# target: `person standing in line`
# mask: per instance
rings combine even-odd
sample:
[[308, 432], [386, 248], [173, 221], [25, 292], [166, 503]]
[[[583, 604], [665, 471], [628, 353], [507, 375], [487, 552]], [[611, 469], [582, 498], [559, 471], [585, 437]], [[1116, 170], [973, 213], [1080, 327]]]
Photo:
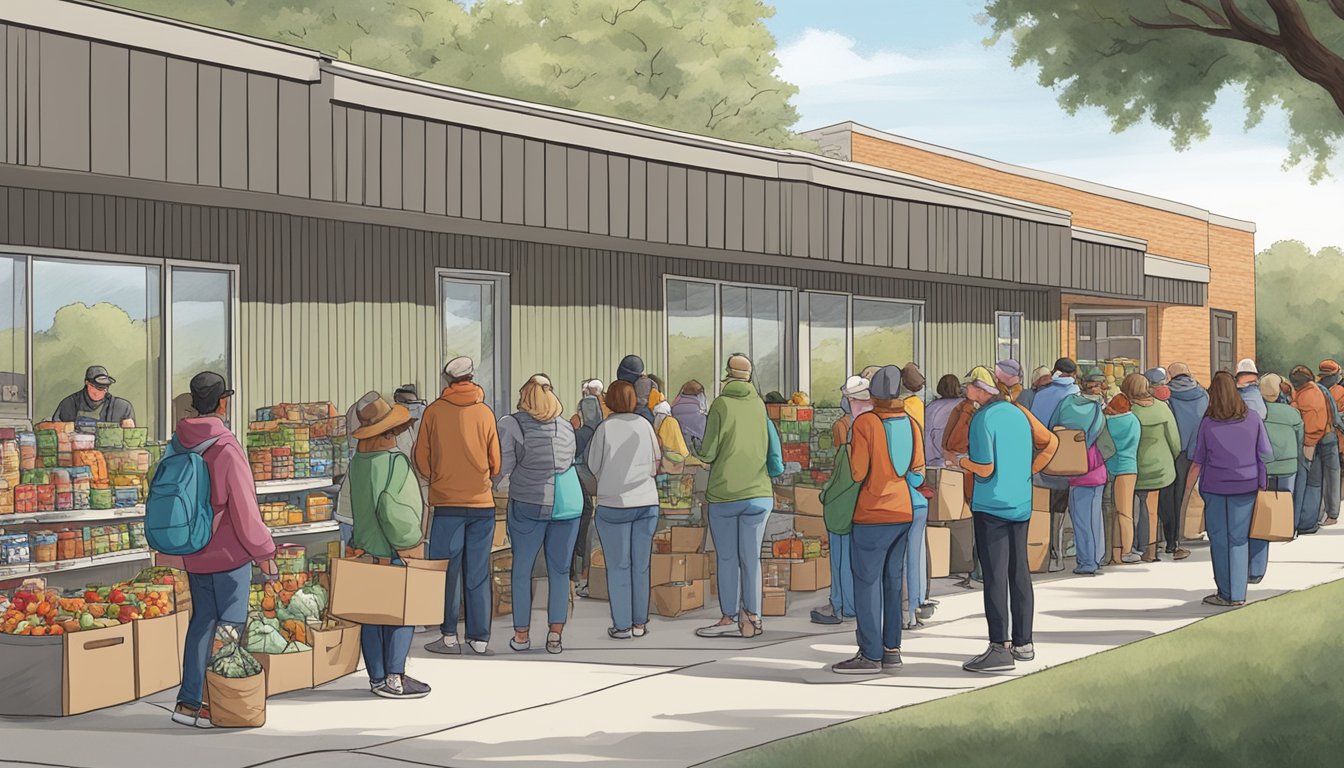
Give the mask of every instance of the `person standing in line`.
[[[1294, 496], [1296, 478], [1301, 464], [1301, 457], [1305, 441], [1305, 428], [1301, 414], [1288, 402], [1288, 398], [1282, 393], [1282, 377], [1273, 373], [1264, 375], [1261, 381], [1261, 390], [1266, 402], [1268, 415], [1264, 423], [1272, 449], [1272, 458], [1266, 463], [1267, 490]], [[1252, 538], [1249, 542], [1250, 563], [1248, 576], [1249, 584], [1259, 584], [1266, 574], [1269, 560], [1269, 542]]]
[[703, 440], [709, 405], [703, 385], [696, 380], [688, 380], [683, 386], [680, 392], [671, 405], [671, 414], [680, 425], [686, 445], [693, 447]]
[[771, 479], [784, 473], [780, 437], [767, 415], [765, 406], [751, 382], [753, 367], [746, 355], [734, 354], [727, 360], [725, 382], [719, 397], [711, 405], [704, 439], [697, 458], [711, 466], [706, 496], [709, 506], [709, 523], [717, 561], [718, 593], [722, 617], [718, 623], [696, 630], [700, 637], [753, 637], [764, 630], [761, 618], [762, 585], [760, 556], [767, 520], [774, 503]]
[[1249, 531], [1257, 493], [1267, 486], [1267, 465], [1275, 454], [1264, 422], [1250, 410], [1230, 374], [1218, 372], [1211, 382], [1209, 412], [1201, 425], [1192, 456], [1192, 468], [1187, 491], [1192, 491], [1197, 480], [1206, 506], [1205, 515], [1217, 592], [1204, 598], [1205, 604], [1221, 607], [1241, 606], [1245, 603], [1250, 565]]
[[[274, 539], [262, 519], [255, 495], [256, 489], [246, 454], [225, 422], [233, 391], [219, 374], [202, 371], [189, 382], [193, 409], [201, 415], [179, 421], [170, 450], [186, 450], [200, 454], [208, 470], [214, 526], [211, 538], [202, 550], [182, 557], [180, 567], [187, 573], [193, 607], [184, 643], [182, 684], [171, 719], [176, 724], [205, 729], [212, 728], [210, 707], [203, 702], [206, 673], [218, 624], [229, 626], [235, 637], [241, 637], [246, 623], [252, 564], [256, 564], [269, 579], [277, 576]], [[169, 558], [161, 557], [160, 564], [177, 564]]]
[[671, 454], [680, 457], [681, 462], [694, 462], [679, 422], [672, 414], [671, 403], [665, 400], [653, 408], [654, 416], [653, 426], [659, 438], [661, 448], [665, 457]]
[[1106, 462], [1107, 471], [1113, 481], [1113, 496], [1116, 512], [1111, 539], [1110, 563], [1114, 565], [1137, 563], [1141, 557], [1133, 552], [1135, 528], [1134, 512], [1141, 427], [1137, 417], [1132, 413], [1129, 398], [1121, 392], [1111, 399], [1106, 410], [1107, 418], [1107, 430], [1116, 451]]
[[[869, 387], [875, 404], [872, 412], [856, 419], [852, 430], [851, 477], [861, 487], [855, 509], [852, 534], [853, 574], [859, 651], [853, 658], [833, 664], [832, 670], [838, 674], [872, 674], [901, 669], [900, 645], [905, 613], [902, 609], [902, 582], [908, 571], [907, 551], [917, 507], [922, 505], [927, 516], [927, 501], [915, 489], [924, 482], [923, 437], [919, 423], [905, 412], [901, 398], [902, 370], [888, 365], [877, 372]], [[917, 587], [910, 585], [911, 603], [917, 606]]]
[[943, 466], [943, 444], [946, 431], [953, 412], [958, 405], [963, 402], [960, 380], [954, 375], [948, 374], [940, 378], [936, 386], [937, 399], [927, 405], [925, 416], [925, 453], [929, 468], [938, 468]]
[[1240, 397], [1246, 402], [1248, 408], [1263, 420], [1267, 414], [1266, 403], [1260, 391], [1259, 383], [1261, 375], [1254, 360], [1249, 358], [1241, 360], [1238, 364], [1235, 380]]
[[574, 463], [576, 443], [573, 427], [563, 417], [563, 407], [545, 376], [536, 375], [521, 388], [516, 412], [503, 417], [498, 424], [501, 458], [499, 474], [493, 479], [497, 489], [507, 478], [509, 498], [507, 524], [512, 550], [512, 608], [514, 635], [509, 642], [510, 648], [519, 653], [531, 650], [532, 574], [538, 556], [544, 552], [548, 582], [548, 630], [545, 647], [549, 654], [563, 653], [562, 636], [567, 619], [571, 570], [583, 506], [583, 492]]
[[1295, 390], [1294, 405], [1301, 415], [1304, 423], [1304, 446], [1302, 460], [1306, 467], [1301, 495], [1298, 503], [1296, 527], [1299, 535], [1311, 535], [1319, 531], [1322, 508], [1338, 508], [1340, 501], [1339, 470], [1339, 436], [1334, 427], [1338, 417], [1334, 402], [1326, 388], [1317, 382], [1310, 369], [1305, 366], [1297, 366], [1290, 373], [1290, 381]]
[[1001, 391], [1011, 402], [1016, 403], [1029, 410], [1031, 406], [1030, 401], [1022, 404], [1021, 399], [1026, 393], [1022, 385], [1023, 373], [1022, 365], [1016, 360], [1006, 359], [996, 363], [993, 371], [994, 377]]
[[857, 376], [850, 376], [841, 389], [841, 404], [846, 416], [836, 422], [832, 429], [833, 440], [837, 452], [834, 469], [822, 493], [824, 520], [827, 529], [831, 570], [830, 603], [811, 611], [810, 618], [813, 623], [824, 625], [838, 625], [848, 618], [854, 618], [855, 611], [851, 548], [853, 521], [860, 485], [853, 480], [850, 469], [849, 432], [851, 414], [858, 416], [872, 409], [869, 382]]
[[1144, 375], [1148, 379], [1151, 390], [1155, 398], [1164, 402], [1169, 402], [1171, 395], [1171, 389], [1169, 385], [1169, 375], [1167, 370], [1161, 367], [1156, 367], [1146, 371]]
[[429, 480], [429, 503], [433, 510], [428, 549], [429, 559], [450, 561], [446, 573], [444, 620], [440, 628], [441, 637], [425, 646], [429, 652], [448, 655], [462, 655], [462, 648], [458, 641], [459, 593], [466, 622], [466, 645], [476, 656], [494, 655], [488, 648], [492, 615], [490, 560], [495, 524], [495, 506], [491, 480], [500, 472], [501, 458], [496, 421], [480, 386], [474, 383], [474, 364], [469, 357], [457, 357], [445, 364], [443, 376], [448, 385], [426, 409], [414, 451], [414, 465], [421, 476]]
[[[928, 500], [932, 492], [926, 486], [915, 491], [923, 498], [916, 505], [910, 534], [907, 540], [907, 571], [904, 583], [906, 594], [906, 615], [905, 628], [912, 630], [922, 625], [920, 610], [928, 611], [932, 606], [926, 604], [930, 589], [928, 575], [926, 530], [928, 514]], [[900, 382], [899, 391], [906, 414], [918, 424], [922, 434], [926, 423], [926, 407], [922, 395], [926, 387], [926, 379], [916, 363], [910, 362], [900, 369]], [[927, 473], [921, 476], [922, 484], [927, 486]]]
[[[1156, 562], [1160, 559], [1156, 549], [1158, 530], [1158, 503], [1161, 490], [1176, 480], [1175, 458], [1180, 452], [1180, 436], [1173, 414], [1167, 404], [1157, 400], [1152, 396], [1147, 378], [1137, 373], [1126, 376], [1121, 385], [1122, 392], [1130, 401], [1132, 410], [1140, 422], [1141, 430], [1138, 457], [1137, 500], [1136, 504], [1137, 534], [1134, 554], [1143, 562]], [[1189, 551], [1178, 547], [1172, 559], [1181, 560], [1189, 556]], [[1136, 562], [1132, 557], [1124, 562]]]
[[[1331, 359], [1321, 363], [1321, 384], [1326, 388], [1334, 408], [1334, 420], [1339, 452], [1344, 455], [1344, 423], [1341, 423], [1341, 415], [1344, 415], [1344, 384], [1341, 380], [1341, 369], [1339, 364]], [[1333, 502], [1324, 504], [1319, 520], [1319, 526], [1334, 526], [1337, 522], [1340, 511], [1338, 493]], [[1338, 468], [1327, 482], [1337, 484], [1333, 479], [1340, 476]]]
[[1208, 408], [1208, 394], [1192, 375], [1187, 364], [1175, 361], [1168, 368], [1170, 396], [1167, 400], [1176, 422], [1182, 450], [1175, 459], [1176, 481], [1159, 495], [1159, 518], [1165, 540], [1165, 552], [1174, 556], [1180, 552], [1186, 551], [1181, 544], [1185, 496], [1184, 491], [1190, 468], [1189, 456], [1196, 433]]
[[609, 602], [612, 625], [606, 632], [611, 639], [622, 640], [645, 637], [648, 632], [652, 543], [658, 522], [659, 506], [657, 487], [654, 478], [658, 474], [661, 457], [657, 436], [649, 422], [635, 413], [636, 401], [634, 386], [625, 379], [613, 383], [606, 396], [612, 415], [602, 421], [593, 436], [587, 452], [588, 466], [597, 480], [597, 503], [596, 524], [607, 568]]
[[905, 413], [919, 423], [923, 428], [925, 416], [925, 404], [921, 395], [926, 385], [926, 379], [916, 363], [910, 362], [900, 369], [900, 397], [904, 405]]
[[[410, 431], [414, 422], [412, 414], [405, 404], [390, 405], [376, 393], [370, 393], [360, 400], [367, 403], [358, 410], [359, 427], [350, 435], [358, 441], [357, 450], [348, 470], [349, 496], [354, 523], [350, 544], [355, 551], [394, 566], [404, 565], [398, 552], [417, 546], [423, 539], [424, 501], [410, 459], [398, 446], [398, 437]], [[430, 694], [430, 686], [406, 675], [406, 663], [415, 630], [413, 626], [363, 625], [361, 629], [361, 648], [373, 693], [383, 698], [398, 699], [422, 698]]]
[[593, 521], [595, 514], [595, 497], [597, 493], [597, 480], [587, 463], [588, 447], [594, 434], [604, 419], [604, 406], [595, 395], [587, 394], [580, 401], [579, 408], [580, 426], [575, 431], [575, 467], [583, 493], [583, 505], [576, 542], [571, 576], [576, 585], [576, 594], [581, 597], [589, 597], [588, 585]]
[[1033, 456], [1033, 426], [1029, 414], [1005, 399], [988, 370], [979, 367], [970, 372], [966, 384], [966, 397], [979, 406], [970, 426], [970, 453], [959, 461], [963, 470], [975, 479], [971, 502], [977, 554], [985, 580], [984, 601], [989, 637], [988, 650], [963, 664], [964, 671], [986, 673], [1012, 670], [1017, 662], [1035, 660], [1032, 632], [1034, 604], [1031, 576], [1027, 559], [1027, 531], [1031, 515], [1032, 479], [1048, 464], [1058, 448], [1058, 438], [1051, 434], [1044, 448]]
[[1036, 394], [1041, 390], [1049, 386], [1053, 379], [1051, 368], [1041, 366], [1032, 371], [1030, 387], [1022, 390], [1016, 397], [1015, 401], [1030, 410], [1033, 406]]
[[[601, 418], [605, 418], [610, 413], [603, 400], [604, 394], [604, 383], [599, 379], [591, 379], [584, 382], [581, 387], [580, 406], [586, 398], [592, 398], [598, 403]], [[582, 427], [583, 423], [581, 408], [573, 414], [570, 419], [571, 425], [576, 432]]]
[[[619, 364], [616, 376], [617, 381], [625, 381], [635, 387], [637, 397], [636, 414], [644, 418], [652, 424], [653, 416], [651, 408], [654, 403], [650, 402], [653, 390], [652, 383], [645, 375], [645, 363], [639, 356], [631, 354], [624, 357]], [[641, 388], [643, 396], [641, 405]]]
[[[1039, 474], [1034, 478], [1034, 486], [1049, 490], [1050, 522], [1050, 536], [1048, 572], [1056, 572], [1064, 570], [1063, 523], [1069, 507], [1069, 485], [1067, 479]], [[1058, 405], [1068, 397], [1079, 394], [1081, 390], [1076, 381], [1078, 371], [1077, 364], [1069, 358], [1060, 358], [1054, 365], [1051, 382], [1037, 393], [1033, 399], [1030, 411], [1034, 418], [1042, 424], [1050, 424]]]
[[1069, 492], [1069, 508], [1075, 539], [1076, 561], [1075, 575], [1096, 575], [1106, 557], [1102, 510], [1102, 500], [1107, 477], [1107, 472], [1098, 442], [1105, 432], [1104, 397], [1106, 378], [1100, 370], [1095, 370], [1084, 376], [1081, 393], [1067, 396], [1060, 402], [1047, 425], [1052, 431], [1059, 428], [1081, 431], [1086, 451], [1088, 471], [1080, 476], [1068, 478]]

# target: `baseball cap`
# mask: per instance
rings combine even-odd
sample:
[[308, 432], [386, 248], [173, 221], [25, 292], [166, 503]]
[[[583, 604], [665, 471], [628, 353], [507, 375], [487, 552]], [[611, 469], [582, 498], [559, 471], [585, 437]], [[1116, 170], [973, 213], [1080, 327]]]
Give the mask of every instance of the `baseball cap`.
[[1161, 367], [1157, 367], [1147, 370], [1144, 375], [1152, 385], [1157, 386], [1166, 383], [1169, 379], [1167, 371]]
[[99, 365], [87, 367], [85, 375], [85, 381], [104, 387], [108, 387], [117, 381], [109, 375], [106, 368]]
[[734, 354], [729, 357], [726, 366], [726, 373], [724, 381], [750, 381], [752, 373], [753, 367], [751, 360], [745, 355], [741, 354]]
[[874, 374], [869, 384], [869, 391], [872, 398], [879, 400], [893, 400], [899, 397], [902, 374], [901, 369], [893, 365], [888, 365], [881, 368]]
[[1064, 357], [1057, 360], [1054, 365], [1053, 370], [1065, 374], [1072, 375], [1076, 373], [1078, 369], [1076, 363], [1071, 359]]
[[998, 390], [991, 372], [986, 368], [982, 366], [977, 366], [969, 372], [963, 382], [967, 386], [979, 386], [984, 390], [991, 393], [997, 394]]
[[848, 377], [841, 389], [842, 395], [849, 399], [862, 400], [871, 400], [870, 383], [865, 379], [860, 376], [855, 375]]
[[222, 375], [209, 371], [205, 371], [195, 375], [190, 381], [189, 388], [194, 403], [208, 404], [213, 403], [217, 404], [219, 400], [234, 394], [234, 390], [230, 389]]
[[1341, 367], [1339, 363], [1333, 360], [1326, 359], [1320, 363], [1318, 369], [1320, 374], [1325, 375], [1333, 375], [1341, 372]]
[[460, 379], [474, 374], [474, 364], [470, 357], [464, 356], [459, 356], [449, 361], [445, 366], [443, 370], [444, 375], [452, 379]]
[[[1011, 359], [1004, 359], [995, 364], [995, 372], [999, 379], [1005, 380], [1004, 383], [1009, 385], [1021, 383], [1023, 376], [1023, 367], [1018, 361]], [[1047, 370], [1045, 375], [1049, 375]], [[1007, 380], [1012, 378], [1012, 382]]]

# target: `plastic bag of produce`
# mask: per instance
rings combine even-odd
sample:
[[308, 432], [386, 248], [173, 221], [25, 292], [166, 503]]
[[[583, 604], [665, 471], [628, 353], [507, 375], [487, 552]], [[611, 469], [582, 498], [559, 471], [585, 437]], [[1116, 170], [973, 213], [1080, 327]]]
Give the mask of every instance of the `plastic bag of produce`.
[[260, 664], [241, 646], [236, 629], [222, 625], [217, 630], [216, 639], [222, 644], [212, 661], [206, 675], [206, 690], [210, 708], [212, 726], [228, 728], [259, 727], [266, 723], [266, 685], [264, 672]]
[[274, 654], [283, 653], [287, 644], [287, 640], [277, 628], [266, 622], [258, 621], [249, 625], [245, 650], [249, 653], [259, 653]]

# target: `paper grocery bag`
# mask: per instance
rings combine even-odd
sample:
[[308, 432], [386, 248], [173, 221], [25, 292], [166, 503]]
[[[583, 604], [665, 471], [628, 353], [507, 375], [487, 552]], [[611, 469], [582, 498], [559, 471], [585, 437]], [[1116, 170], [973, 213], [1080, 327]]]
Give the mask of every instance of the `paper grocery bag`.
[[939, 471], [933, 504], [931, 504], [929, 522], [953, 522], [970, 516], [964, 493], [964, 478], [962, 473], [945, 468]]
[[1296, 521], [1292, 494], [1287, 492], [1274, 491], [1262, 491], [1258, 493], [1252, 518], [1249, 538], [1263, 541], [1276, 542], [1292, 541], [1294, 537]]
[[207, 670], [206, 677], [206, 689], [210, 708], [211, 724], [216, 727], [234, 728], [262, 727], [266, 721], [266, 676], [264, 672], [241, 679], [226, 678]]
[[1201, 538], [1205, 531], [1205, 508], [1204, 501], [1197, 485], [1185, 497], [1182, 515], [1182, 522], [1181, 539], [1192, 540]]
[[1080, 431], [1057, 427], [1054, 431], [1058, 439], [1058, 448], [1048, 465], [1042, 470], [1042, 474], [1054, 477], [1075, 477], [1084, 475], [1089, 471], [1088, 450], [1084, 433]]

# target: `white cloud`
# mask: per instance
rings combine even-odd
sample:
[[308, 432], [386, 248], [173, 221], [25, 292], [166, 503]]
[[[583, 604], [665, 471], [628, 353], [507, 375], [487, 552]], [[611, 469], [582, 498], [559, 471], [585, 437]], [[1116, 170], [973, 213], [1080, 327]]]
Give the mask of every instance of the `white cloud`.
[[777, 54], [780, 61], [779, 76], [805, 90], [816, 89], [926, 71], [949, 66], [956, 67], [964, 66], [964, 62], [942, 61], [935, 58], [916, 58], [893, 52], [881, 50], [865, 55], [856, 50], [857, 43], [854, 39], [836, 31], [807, 28], [799, 38], [782, 46]]

